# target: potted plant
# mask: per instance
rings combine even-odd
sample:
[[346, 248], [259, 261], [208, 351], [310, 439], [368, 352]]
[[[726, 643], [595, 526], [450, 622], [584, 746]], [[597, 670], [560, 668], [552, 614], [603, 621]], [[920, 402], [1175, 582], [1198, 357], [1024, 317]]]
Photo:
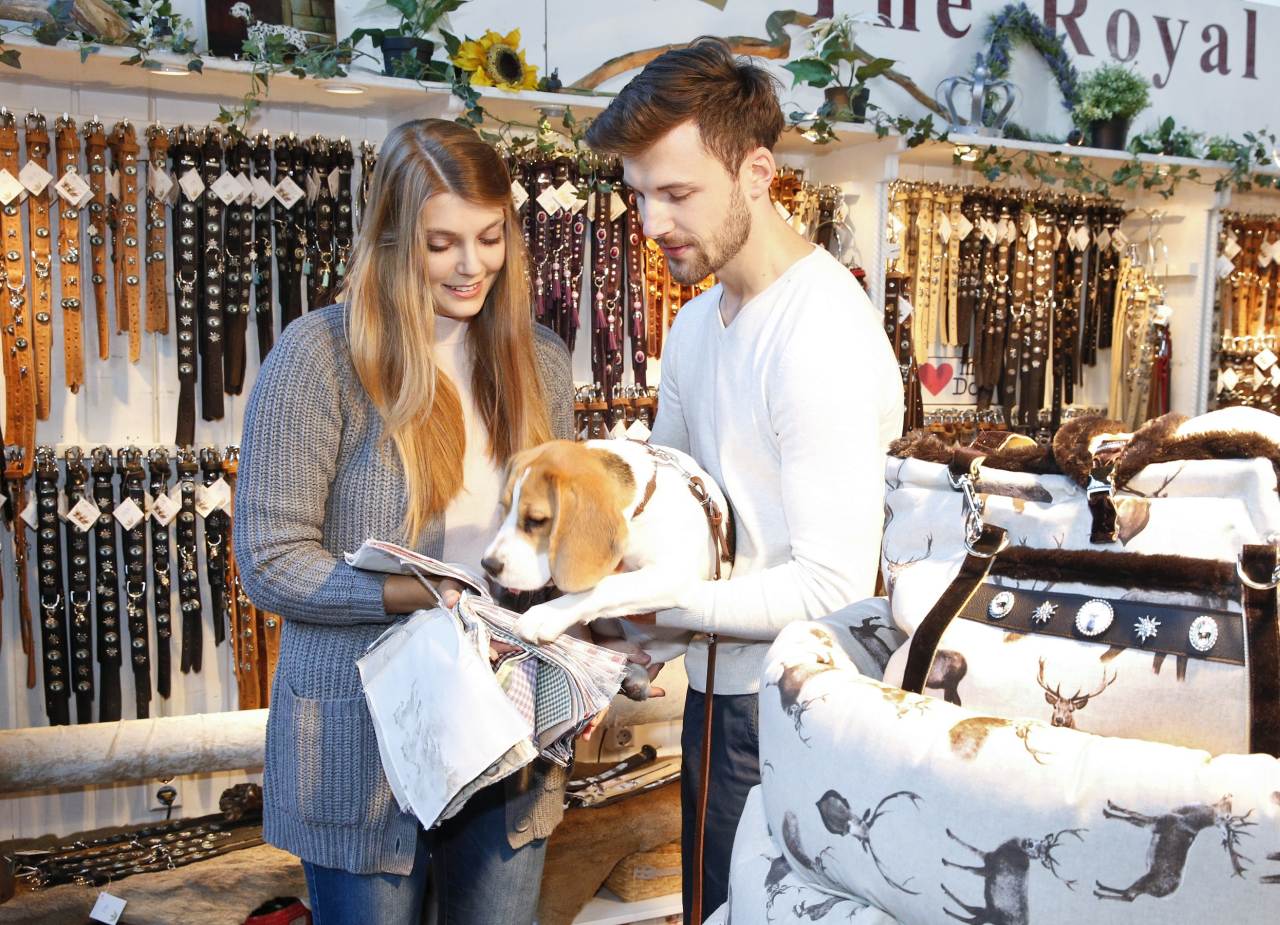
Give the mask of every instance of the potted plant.
[[391, 76], [422, 77], [430, 64], [436, 44], [425, 37], [434, 29], [442, 17], [458, 9], [467, 0], [387, 0], [387, 4], [401, 15], [400, 23], [391, 29], [360, 28], [353, 31], [349, 42], [353, 47], [366, 37], [383, 52], [384, 73]]
[[859, 65], [867, 56], [855, 46], [856, 25], [872, 20], [843, 14], [832, 18], [817, 20], [806, 32], [809, 42], [807, 55], [786, 63], [784, 67], [793, 74], [793, 86], [801, 83], [824, 90], [825, 100], [816, 115], [835, 121], [864, 122], [869, 97], [868, 80], [889, 70], [896, 62], [891, 58], [874, 58]]
[[1103, 65], [1085, 76], [1079, 87], [1079, 101], [1072, 110], [1073, 119], [1077, 126], [1088, 133], [1092, 147], [1120, 150], [1124, 148], [1131, 120], [1149, 105], [1150, 85], [1146, 79], [1123, 65], [1113, 63]]

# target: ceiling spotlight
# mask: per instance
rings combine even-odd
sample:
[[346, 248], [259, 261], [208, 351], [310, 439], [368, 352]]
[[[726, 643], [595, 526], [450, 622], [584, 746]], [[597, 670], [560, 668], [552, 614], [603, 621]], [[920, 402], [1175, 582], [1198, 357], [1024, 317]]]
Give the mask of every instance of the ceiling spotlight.
[[190, 72], [188, 68], [169, 65], [161, 65], [150, 72], [161, 76], [187, 76]]
[[365, 92], [364, 88], [354, 84], [348, 83], [329, 81], [321, 84], [321, 89], [328, 93], [339, 95], [359, 95]]

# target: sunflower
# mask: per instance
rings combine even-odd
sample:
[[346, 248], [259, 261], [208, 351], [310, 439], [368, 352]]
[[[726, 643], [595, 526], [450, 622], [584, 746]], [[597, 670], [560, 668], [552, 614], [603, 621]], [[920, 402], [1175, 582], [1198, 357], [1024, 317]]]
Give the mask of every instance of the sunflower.
[[504, 37], [492, 30], [487, 30], [480, 40], [468, 40], [462, 43], [451, 62], [459, 68], [472, 74], [471, 83], [478, 86], [494, 86], [507, 91], [517, 91], [523, 89], [536, 89], [537, 83], [536, 67], [527, 64], [524, 50], [519, 48], [521, 31], [517, 27]]

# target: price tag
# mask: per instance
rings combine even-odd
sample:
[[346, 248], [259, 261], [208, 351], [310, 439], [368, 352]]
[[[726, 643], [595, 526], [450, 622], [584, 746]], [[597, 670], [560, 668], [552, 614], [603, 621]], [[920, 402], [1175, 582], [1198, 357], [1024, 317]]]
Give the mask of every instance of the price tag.
[[181, 176], [178, 182], [183, 193], [189, 201], [197, 201], [204, 192], [205, 186], [196, 168], [190, 168]]
[[900, 295], [898, 299], [898, 320], [900, 324], [912, 315], [914, 308], [911, 302], [904, 296]]
[[610, 218], [611, 221], [616, 221], [624, 215], [627, 211], [627, 205], [624, 199], [616, 192], [611, 193]]
[[320, 189], [321, 183], [318, 171], [314, 169], [305, 176], [305, 194], [308, 205], [314, 204], [318, 197]]
[[1228, 368], [1219, 375], [1219, 391], [1229, 391], [1233, 390], [1239, 382], [1239, 377], [1234, 369]]
[[1242, 249], [1234, 236], [1228, 237], [1223, 247], [1223, 254], [1228, 258], [1233, 260], [1239, 254]]
[[252, 203], [255, 208], [262, 208], [275, 197], [275, 191], [271, 184], [263, 177], [259, 175], [254, 177], [252, 181], [253, 191], [251, 199]]
[[96, 524], [101, 512], [95, 503], [87, 497], [83, 497], [67, 512], [66, 519], [83, 532], [87, 533]]
[[126, 498], [114, 508], [113, 515], [125, 530], [132, 530], [137, 524], [143, 520], [145, 515], [132, 498]]
[[1215, 267], [1219, 278], [1224, 279], [1232, 274], [1235, 270], [1234, 263], [1224, 255], [1219, 255]]
[[254, 185], [243, 171], [235, 175], [235, 179], [240, 186], [241, 191], [236, 200], [239, 205], [250, 201], [254, 194]]
[[1273, 387], [1280, 386], [1280, 366], [1272, 366], [1270, 374], [1271, 384]]
[[1108, 229], [1104, 228], [1097, 236], [1095, 240], [1099, 249], [1105, 251], [1110, 245], [1112, 238], [1110, 231]]
[[36, 501], [33, 493], [28, 498], [27, 503], [19, 515], [21, 520], [34, 531], [37, 527], [36, 510]]
[[955, 226], [956, 231], [961, 241], [965, 240], [973, 230], [973, 224], [962, 212]]
[[549, 215], [554, 216], [560, 211], [561, 207], [556, 191], [553, 187], [548, 186], [537, 198], [537, 202]]
[[120, 919], [126, 905], [126, 901], [103, 891], [98, 897], [89, 914], [89, 919], [108, 925], [115, 925]]
[[1261, 370], [1265, 372], [1275, 365], [1278, 359], [1276, 354], [1268, 348], [1263, 348], [1253, 359], [1256, 366]]
[[627, 430], [622, 421], [620, 418], [609, 431], [609, 439], [627, 439]]
[[68, 505], [65, 494], [60, 491], [57, 496], [57, 513], [59, 518], [64, 521], [67, 519]]
[[69, 169], [65, 175], [56, 183], [54, 189], [61, 198], [70, 205], [78, 208], [84, 205], [92, 199], [92, 190], [88, 183], [77, 173]]
[[1128, 237], [1118, 228], [1111, 234], [1111, 242], [1113, 247], [1117, 252], [1123, 249], [1128, 244]]
[[224, 172], [211, 184], [210, 189], [227, 207], [237, 200], [242, 191], [239, 183], [230, 173]]
[[287, 209], [291, 209], [305, 194], [292, 178], [285, 176], [274, 188], [275, 198]]
[[121, 198], [121, 192], [120, 175], [117, 170], [112, 169], [107, 176], [106, 192], [111, 197], [117, 199]]
[[156, 523], [163, 527], [168, 526], [174, 519], [180, 511], [180, 503], [167, 493], [161, 493], [153, 501], [150, 507], [150, 515]]
[[627, 436], [631, 439], [643, 442], [648, 440], [651, 434], [650, 429], [640, 419], [636, 419], [626, 430]]
[[21, 182], [5, 169], [0, 169], [0, 205], [7, 206], [25, 192]]
[[214, 511], [223, 509], [230, 503], [231, 497], [230, 486], [221, 477], [209, 486], [196, 485], [195, 507], [198, 514], [205, 518]]
[[789, 222], [791, 218], [791, 214], [787, 210], [779, 201], [775, 200], [773, 204], [776, 212], [781, 217], [784, 222]]
[[529, 193], [518, 180], [513, 182], [511, 186], [514, 207], [518, 212], [529, 199]]
[[944, 212], [940, 218], [938, 224], [938, 233], [943, 244], [948, 244], [953, 231], [953, 227], [948, 215]]
[[559, 187], [555, 189], [555, 196], [562, 210], [571, 211], [578, 200], [577, 189], [571, 181], [566, 180]]
[[39, 196], [53, 179], [53, 175], [35, 161], [29, 160], [19, 173], [18, 178], [24, 187], [33, 195]]
[[327, 180], [327, 186], [332, 197], [336, 199], [338, 195], [340, 180], [340, 174], [339, 170], [335, 168], [329, 172]]
[[148, 169], [148, 187], [150, 192], [155, 199], [167, 201], [174, 186], [173, 180], [163, 168], [153, 166]]

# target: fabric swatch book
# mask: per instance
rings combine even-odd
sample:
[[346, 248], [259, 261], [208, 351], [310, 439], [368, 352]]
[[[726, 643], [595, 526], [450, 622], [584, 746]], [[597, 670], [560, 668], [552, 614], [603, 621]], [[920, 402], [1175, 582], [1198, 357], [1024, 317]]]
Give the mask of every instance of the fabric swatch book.
[[[401, 808], [414, 813], [427, 828], [455, 814], [475, 791], [512, 773], [540, 755], [565, 767], [573, 760], [573, 742], [590, 720], [613, 700], [626, 671], [626, 656], [567, 635], [539, 647], [528, 643], [515, 633], [518, 614], [495, 603], [484, 581], [465, 569], [386, 542], [371, 540], [345, 558], [352, 567], [386, 573], [415, 575], [425, 580], [454, 579], [467, 588], [453, 609], [437, 608], [417, 612], [389, 627], [357, 662], [389, 784]], [[491, 638], [516, 646], [516, 651], [489, 661]]]

